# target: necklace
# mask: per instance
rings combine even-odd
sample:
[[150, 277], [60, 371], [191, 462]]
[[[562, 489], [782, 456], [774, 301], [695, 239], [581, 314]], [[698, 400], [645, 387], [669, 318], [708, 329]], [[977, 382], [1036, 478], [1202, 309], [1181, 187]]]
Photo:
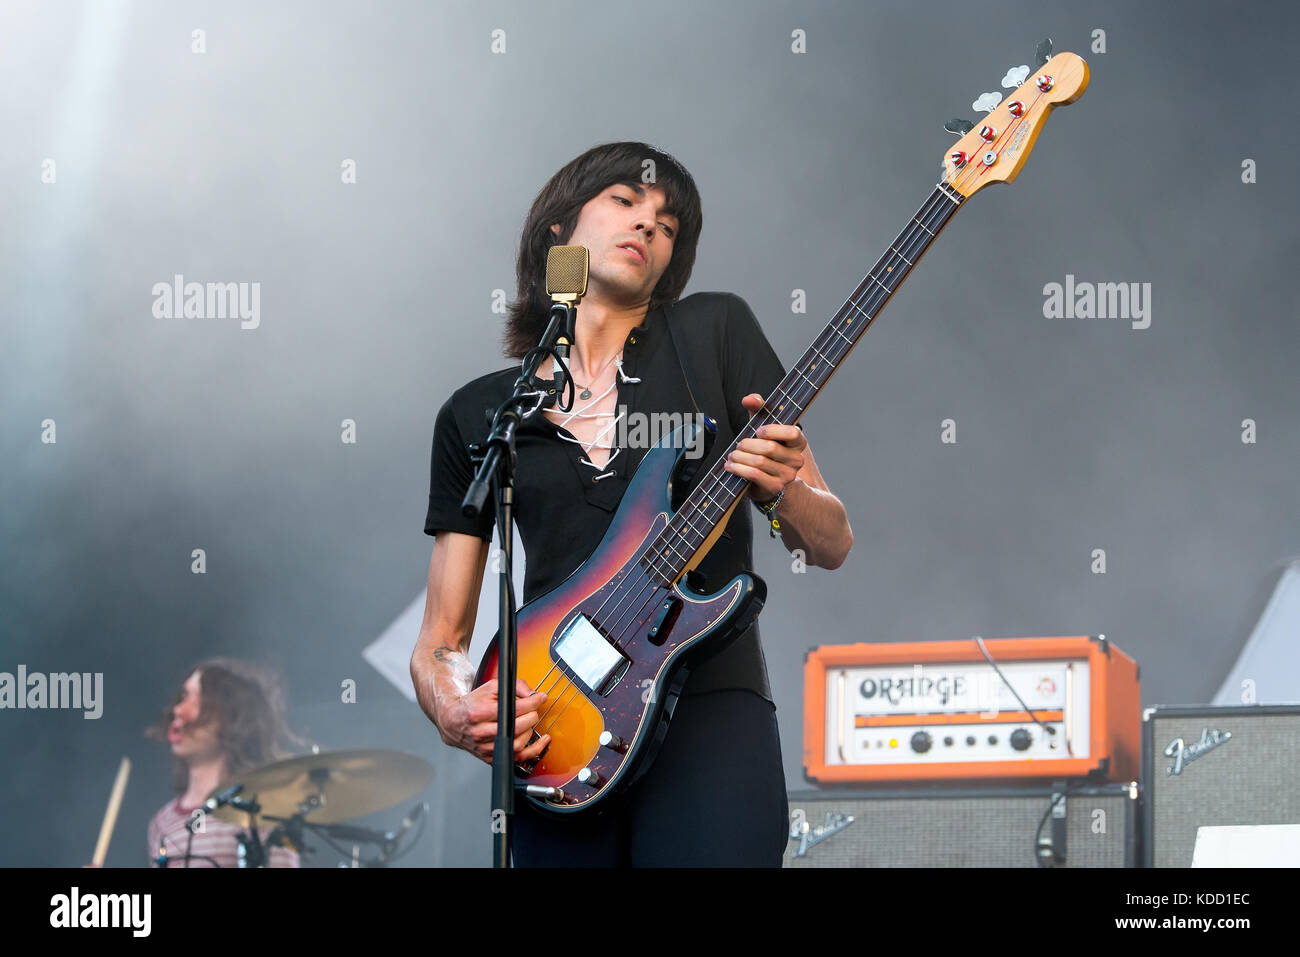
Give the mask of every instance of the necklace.
[[[595, 378], [592, 383], [593, 386], [610, 364], [621, 357], [621, 351], [607, 361], [596, 374]], [[591, 386], [576, 386], [582, 390], [578, 397], [583, 400], [590, 399], [592, 395]]]

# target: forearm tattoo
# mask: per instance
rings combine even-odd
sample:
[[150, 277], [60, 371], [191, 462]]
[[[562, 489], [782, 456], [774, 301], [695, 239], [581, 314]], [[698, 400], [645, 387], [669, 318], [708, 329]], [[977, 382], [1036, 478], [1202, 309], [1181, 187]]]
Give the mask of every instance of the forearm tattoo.
[[457, 649], [444, 646], [433, 649], [433, 656], [435, 660], [448, 666], [448, 673], [454, 684], [457, 692], [461, 695], [468, 694], [473, 688], [473, 681], [475, 674], [475, 670], [463, 653]]

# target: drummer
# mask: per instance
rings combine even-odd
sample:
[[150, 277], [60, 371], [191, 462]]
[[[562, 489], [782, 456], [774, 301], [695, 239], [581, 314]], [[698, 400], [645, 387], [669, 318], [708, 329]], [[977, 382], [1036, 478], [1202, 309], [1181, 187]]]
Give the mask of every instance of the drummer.
[[[186, 678], [173, 703], [148, 730], [149, 737], [168, 741], [175, 760], [173, 782], [177, 797], [160, 808], [148, 825], [149, 858], [153, 865], [176, 867], [238, 867], [238, 827], [209, 814], [194, 815], [212, 791], [245, 770], [282, 758], [280, 739], [297, 740], [285, 727], [283, 701], [278, 680], [268, 671], [238, 660], [217, 658], [200, 663]], [[268, 862], [271, 867], [300, 867], [299, 853], [284, 846], [271, 847]], [[260, 830], [264, 841], [270, 829]], [[186, 827], [194, 818], [197, 822], [192, 828]]]

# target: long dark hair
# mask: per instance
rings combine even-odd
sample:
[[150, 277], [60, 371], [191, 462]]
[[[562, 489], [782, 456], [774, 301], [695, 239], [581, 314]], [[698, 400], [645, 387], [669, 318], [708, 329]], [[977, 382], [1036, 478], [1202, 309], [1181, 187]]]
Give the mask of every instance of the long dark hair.
[[[651, 294], [649, 309], [677, 301], [686, 286], [693, 268], [702, 222], [700, 198], [694, 180], [685, 167], [670, 155], [642, 142], [613, 142], [593, 147], [556, 172], [535, 198], [522, 230], [517, 260], [517, 298], [509, 304], [503, 347], [506, 357], [519, 358], [536, 345], [546, 328], [551, 302], [545, 295], [545, 273], [548, 250], [554, 245], [565, 245], [575, 229], [581, 208], [605, 189], [616, 184], [656, 185], [665, 191], [665, 211], [679, 219], [670, 262]], [[647, 160], [652, 161], [653, 180], [646, 179]], [[559, 222], [561, 233], [557, 237], [548, 227]]]
[[[235, 659], [211, 658], [199, 663], [187, 673], [199, 672], [200, 690], [200, 712], [198, 723], [218, 722], [217, 739], [225, 759], [227, 779], [249, 768], [272, 762], [286, 755], [281, 744], [301, 745], [305, 741], [290, 731], [285, 721], [285, 697], [278, 676], [268, 668]], [[182, 686], [168, 706], [147, 730], [148, 737], [165, 741], [173, 715], [172, 710], [184, 691]], [[183, 761], [177, 760], [173, 769], [173, 786], [179, 795], [188, 787], [189, 769]]]

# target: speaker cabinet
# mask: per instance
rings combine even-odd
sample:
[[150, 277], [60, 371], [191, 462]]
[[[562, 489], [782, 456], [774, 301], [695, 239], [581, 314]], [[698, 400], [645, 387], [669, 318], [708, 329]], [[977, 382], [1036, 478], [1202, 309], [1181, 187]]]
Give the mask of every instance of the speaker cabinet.
[[1279, 706], [1195, 707], [1154, 707], [1143, 715], [1144, 809], [1144, 865], [1151, 867], [1189, 867], [1192, 863], [1198, 828], [1202, 826], [1300, 824], [1300, 705]]
[[[1139, 789], [1136, 783], [1087, 785], [1071, 782], [1063, 793], [1058, 784], [1026, 785], [1012, 788], [958, 787], [844, 791], [814, 790], [789, 793], [791, 827], [784, 867], [1136, 867], [1139, 859]], [[1037, 848], [1040, 840], [1051, 842], [1042, 865]]]

